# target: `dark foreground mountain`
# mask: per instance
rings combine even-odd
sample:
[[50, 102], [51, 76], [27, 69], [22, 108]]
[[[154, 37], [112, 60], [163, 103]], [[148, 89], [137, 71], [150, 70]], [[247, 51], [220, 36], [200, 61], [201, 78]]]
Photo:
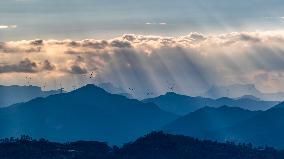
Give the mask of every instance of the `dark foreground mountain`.
[[227, 98], [225, 97], [217, 99], [213, 99], [200, 97], [193, 97], [182, 95], [181, 95], [174, 93], [168, 93], [166, 94], [155, 98], [145, 99], [144, 102], [149, 103], [151, 102], [154, 103], [164, 110], [170, 112], [180, 115], [185, 115], [191, 112], [193, 112], [201, 108], [206, 106], [213, 107], [218, 107], [226, 105], [226, 106], [235, 107], [239, 107], [244, 109], [253, 110], [266, 110], [274, 106], [280, 102], [268, 101], [263, 101], [256, 99], [245, 97], [240, 98], [236, 99]]
[[219, 131], [227, 127], [231, 126], [240, 122], [248, 119], [262, 112], [260, 111], [251, 111], [238, 108], [223, 106], [224, 107], [216, 108], [208, 107], [202, 108], [194, 112], [180, 118], [169, 124], [162, 129], [169, 133], [186, 135], [187, 136], [191, 136], [197, 138], [219, 140], [221, 136], [220, 137]]
[[61, 92], [60, 90], [48, 91], [43, 91], [40, 87], [34, 86], [0, 86], [0, 107], [3, 107], [18, 103], [25, 102], [38, 97], [48, 97], [46, 96], [57, 94]]
[[105, 143], [89, 141], [82, 141], [67, 143], [66, 144], [50, 142], [44, 139], [38, 140], [33, 140], [30, 138], [25, 136], [20, 139], [5, 139], [0, 142], [0, 158], [3, 159], [75, 159], [284, 159], [284, 151], [278, 151], [272, 148], [254, 148], [249, 144], [240, 144], [236, 145], [233, 143], [220, 143], [209, 141], [205, 141], [199, 140], [189, 137], [165, 134], [161, 132], [155, 132], [138, 139], [134, 143], [129, 143], [120, 148], [115, 146], [114, 147], [110, 147]]
[[44, 139], [34, 140], [27, 136], [23, 136], [19, 139], [15, 138], [5, 139], [1, 140], [0, 145], [0, 158], [3, 159], [110, 159], [110, 153], [112, 150], [107, 144], [102, 142], [88, 141], [82, 141], [72, 142], [64, 144], [62, 143], [50, 142]]
[[55, 141], [93, 140], [100, 141], [105, 141], [114, 144], [119, 144], [134, 140], [136, 138], [161, 127], [177, 118], [177, 116], [161, 110], [154, 104], [146, 104], [137, 100], [133, 100], [122, 96], [108, 93], [102, 89], [93, 85], [88, 85], [79, 89], [69, 93], [50, 96], [46, 98], [38, 98], [23, 104], [19, 104], [5, 108], [0, 109], [0, 137], [19, 136], [23, 134], [26, 134], [35, 138], [39, 138], [43, 137], [50, 140]]

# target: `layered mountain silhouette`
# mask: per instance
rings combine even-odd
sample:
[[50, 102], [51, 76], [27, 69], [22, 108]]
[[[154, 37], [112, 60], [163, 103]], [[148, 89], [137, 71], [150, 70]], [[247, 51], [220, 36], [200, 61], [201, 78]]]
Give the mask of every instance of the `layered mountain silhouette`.
[[43, 91], [40, 87], [34, 86], [19, 86], [13, 85], [15, 86], [0, 86], [0, 107], [5, 107], [14, 104], [22, 102], [26, 102], [32, 99], [39, 97], [48, 97], [46, 96], [57, 94], [61, 92], [61, 90]]
[[126, 97], [130, 99], [133, 99], [133, 96], [126, 91], [122, 88], [118, 86], [114, 86], [112, 83], [106, 82], [108, 83], [99, 83], [97, 86], [101, 88], [110, 93], [115, 94], [121, 95]]
[[203, 107], [209, 106], [210, 107], [218, 107], [222, 106], [239, 107], [244, 109], [253, 110], [266, 110], [274, 106], [280, 102], [270, 101], [263, 101], [256, 99], [254, 99], [250, 96], [245, 96], [241, 98], [235, 99], [233, 99], [225, 97], [217, 99], [213, 99], [200, 97], [193, 97], [182, 95], [181, 95], [174, 93], [168, 93], [166, 94], [155, 98], [145, 99], [144, 102], [149, 103], [151, 102], [154, 103], [164, 110], [170, 112], [180, 115], [185, 115], [189, 113], [197, 110]]
[[16, 137], [25, 134], [35, 138], [45, 138], [54, 141], [94, 140], [107, 142], [111, 144], [119, 144], [131, 141], [138, 137], [161, 127], [177, 118], [177, 116], [159, 109], [156, 105], [150, 103], [148, 104], [141, 102], [137, 100], [129, 99], [123, 96], [111, 94], [96, 86], [92, 85], [87, 85], [77, 90], [67, 93], [54, 95], [44, 98], [38, 98], [25, 103], [18, 104], [5, 108], [0, 109], [0, 138], [7, 137]]
[[206, 107], [178, 119], [164, 127], [163, 130], [170, 133], [184, 135], [201, 138], [221, 141], [222, 142], [229, 141], [233, 141], [237, 143], [252, 143], [256, 146], [263, 146], [267, 145], [282, 149], [284, 148], [284, 136], [283, 138], [284, 130], [284, 103], [282, 103], [266, 111], [251, 111], [245, 110], [238, 108], [227, 107], [213, 108]]
[[251, 95], [245, 95], [243, 96], [235, 99], [248, 99], [257, 101], [261, 101], [261, 99]]
[[[45, 138], [54, 141], [94, 140], [107, 142], [111, 144], [120, 144], [131, 141], [154, 130], [163, 130], [168, 133], [184, 135], [204, 139], [218, 140], [222, 142], [229, 141], [251, 143], [262, 146], [267, 145], [279, 148], [284, 148], [284, 103], [272, 102], [262, 101], [254, 96], [248, 95], [236, 99], [226, 98], [213, 99], [198, 97], [192, 97], [171, 93], [151, 99], [147, 99], [142, 102], [137, 100], [128, 98], [120, 95], [112, 94], [94, 85], [87, 85], [70, 93], [48, 94], [36, 94], [49, 97], [40, 97], [25, 103], [16, 104], [0, 109], [0, 138], [9, 137], [16, 137], [24, 134], [29, 135], [35, 138]], [[39, 87], [30, 87], [36, 92], [41, 91]], [[19, 91], [13, 94], [22, 93]], [[181, 117], [178, 115], [185, 115]]]
[[222, 132], [223, 139], [228, 140], [242, 142], [250, 142], [255, 144], [256, 145], [269, 145], [274, 146], [274, 147], [283, 149], [284, 147], [284, 111], [284, 103], [282, 103], [264, 112], [258, 114], [252, 118], [247, 119], [237, 124], [235, 124], [223, 130], [219, 131]]
[[222, 138], [221, 134], [218, 134], [220, 130], [224, 130], [223, 129], [248, 119], [262, 112], [260, 111], [252, 111], [246, 110], [239, 108], [235, 108], [223, 106], [219, 108], [205, 107], [200, 109], [194, 112], [180, 118], [169, 124], [163, 128], [166, 132], [176, 134], [180, 134], [199, 138], [206, 139], [212, 139], [216, 140]]
[[255, 85], [251, 84], [233, 84], [235, 85], [223, 86], [212, 86], [208, 91], [203, 94], [202, 95], [202, 96], [216, 99], [219, 98], [223, 97], [238, 98], [244, 96], [248, 96], [246, 95], [253, 96], [259, 98], [263, 100], [274, 101], [283, 101], [284, 99], [284, 92], [272, 93], [263, 93], [256, 88]]

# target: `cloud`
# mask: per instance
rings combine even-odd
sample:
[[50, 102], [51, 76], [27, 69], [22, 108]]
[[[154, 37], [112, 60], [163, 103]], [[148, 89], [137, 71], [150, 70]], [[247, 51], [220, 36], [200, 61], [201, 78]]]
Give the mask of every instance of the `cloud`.
[[32, 41], [29, 43], [34, 46], [43, 46], [43, 40], [39, 39]]
[[36, 63], [29, 60], [30, 59], [26, 59], [21, 61], [17, 64], [4, 65], [0, 66], [0, 73], [8, 73], [12, 72], [25, 73], [33, 73], [37, 71], [37, 65]]
[[43, 40], [32, 40], [30, 41], [25, 41], [9, 42], [3, 43], [5, 42], [0, 43], [0, 54], [3, 53], [30, 53], [41, 52], [44, 45], [43, 42]]
[[84, 68], [80, 68], [82, 67], [76, 65], [72, 65], [70, 71], [70, 73], [75, 74], [85, 74], [89, 72]]
[[16, 41], [0, 43], [0, 55], [1, 61], [0, 68], [3, 78], [10, 73], [14, 73], [29, 72], [34, 74], [38, 74], [49, 71], [49, 81], [53, 77], [70, 82], [73, 77], [77, 76], [82, 83], [95, 82], [88, 79], [82, 79], [82, 75], [91, 74], [93, 71], [96, 76], [95, 80], [111, 82], [128, 90], [129, 87], [136, 88], [136, 92], [137, 96], [142, 96], [148, 89], [158, 94], [168, 91], [170, 86], [175, 86], [175, 91], [186, 94], [197, 94], [213, 85], [225, 85], [239, 83], [254, 83], [260, 88], [265, 91], [284, 91], [284, 86], [278, 79], [275, 83], [276, 78], [284, 74], [284, 32], [280, 31], [269, 31], [265, 32], [237, 32], [214, 35], [205, 35], [198, 33], [191, 33], [187, 35], [176, 37], [165, 37], [161, 36], [128, 34], [108, 40], [87, 39], [75, 41], [73, 40], [32, 40]]
[[78, 75], [83, 74], [87, 74], [88, 72], [87, 68], [86, 67], [85, 59], [81, 56], [77, 56], [75, 59], [71, 60], [66, 64], [67, 70], [65, 70], [65, 72], [69, 72], [67, 73]]
[[167, 25], [167, 23], [165, 22], [147, 22], [144, 24], [149, 25]]
[[115, 40], [113, 41], [112, 41], [110, 45], [113, 47], [118, 48], [131, 48], [132, 46], [130, 42], [126, 41]]
[[46, 60], [42, 63], [37, 63], [33, 61], [29, 60], [31, 59], [26, 58], [26, 59], [19, 61], [19, 63], [15, 64], [4, 64], [0, 65], [0, 74], [7, 73], [36, 73], [42, 71], [51, 71], [55, 69], [55, 66], [51, 64], [48, 60]]
[[42, 64], [42, 69], [40, 70], [51, 71], [52, 71], [56, 69], [55, 65], [51, 64], [48, 60], [45, 60]]
[[0, 25], [0, 30], [5, 29], [13, 29], [17, 28], [17, 25]]

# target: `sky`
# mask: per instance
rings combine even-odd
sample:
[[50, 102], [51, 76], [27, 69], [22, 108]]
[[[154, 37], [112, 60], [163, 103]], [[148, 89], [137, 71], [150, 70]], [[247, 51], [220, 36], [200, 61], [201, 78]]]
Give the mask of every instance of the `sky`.
[[[250, 31], [261, 30], [280, 29], [284, 27], [283, 10], [284, 1], [278, 0], [183, 0], [178, 0], [174, 1], [170, 0], [123, 0], [119, 1], [115, 0], [0, 0], [0, 24], [2, 27], [0, 34], [0, 40], [3, 41], [29, 39], [63, 39], [67, 38], [78, 39], [93, 38], [93, 37], [106, 39], [127, 33], [165, 35], [166, 36], [174, 36], [187, 34], [190, 32], [215, 33], [237, 31]], [[6, 25], [9, 28], [3, 29]]]
[[284, 63], [284, 44], [284, 1], [280, 0], [145, 0], [7, 0], [0, 0], [0, 84], [5, 85], [18, 84], [22, 85], [31, 84], [43, 86], [53, 89], [62, 85], [69, 90], [87, 83], [109, 82], [124, 88], [136, 88], [134, 94], [142, 94], [149, 91], [159, 94], [169, 91], [169, 87], [175, 87], [176, 91], [185, 94], [197, 95], [214, 85], [245, 84], [254, 84], [263, 92], [275, 92], [284, 91]]

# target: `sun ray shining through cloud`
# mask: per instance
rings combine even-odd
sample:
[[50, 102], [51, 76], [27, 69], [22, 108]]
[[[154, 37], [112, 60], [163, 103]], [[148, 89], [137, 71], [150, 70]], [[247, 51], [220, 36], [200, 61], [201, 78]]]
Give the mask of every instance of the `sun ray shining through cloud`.
[[63, 0], [0, 0], [0, 158], [7, 159], [21, 158], [36, 159], [57, 158], [130, 159], [150, 158], [161, 159], [200, 158], [232, 158], [283, 159], [284, 151], [277, 148], [284, 148], [284, 57], [284, 0], [278, 0]]
[[[101, 81], [109, 81], [126, 89], [130, 88], [136, 88], [135, 92], [131, 92], [139, 98], [143, 98], [147, 89], [151, 89], [159, 95], [171, 90], [169, 90], [167, 85], [175, 85], [175, 91], [185, 94], [197, 95], [214, 85], [227, 85], [237, 83], [253, 83], [262, 90], [270, 92], [284, 91], [284, 85], [280, 82], [273, 82], [270, 78], [265, 81], [260, 82], [251, 76], [259, 72], [263, 72], [268, 74], [275, 73], [283, 74], [283, 49], [284, 33], [281, 31], [268, 31], [266, 32], [237, 32], [213, 35], [204, 35], [197, 33], [192, 33], [185, 36], [173, 37], [134, 35], [136, 34], [128, 34], [108, 40], [101, 40], [89, 39], [77, 41], [67, 40], [30, 40], [2, 42], [0, 46], [0, 56], [2, 60], [0, 66], [0, 81], [5, 84], [25, 84], [22, 80], [27, 73], [32, 76], [46, 78], [47, 83], [52, 83], [52, 80], [62, 81], [67, 90], [72, 89], [71, 85], [79, 86], [88, 83], [96, 82], [98, 77]], [[93, 75], [92, 79], [82, 81], [81, 77], [85, 74], [86, 78], [92, 73]], [[39, 85], [36, 81], [43, 81], [38, 78], [33, 82]], [[16, 77], [13, 81], [7, 79]], [[278, 84], [273, 86], [270, 84]]]

